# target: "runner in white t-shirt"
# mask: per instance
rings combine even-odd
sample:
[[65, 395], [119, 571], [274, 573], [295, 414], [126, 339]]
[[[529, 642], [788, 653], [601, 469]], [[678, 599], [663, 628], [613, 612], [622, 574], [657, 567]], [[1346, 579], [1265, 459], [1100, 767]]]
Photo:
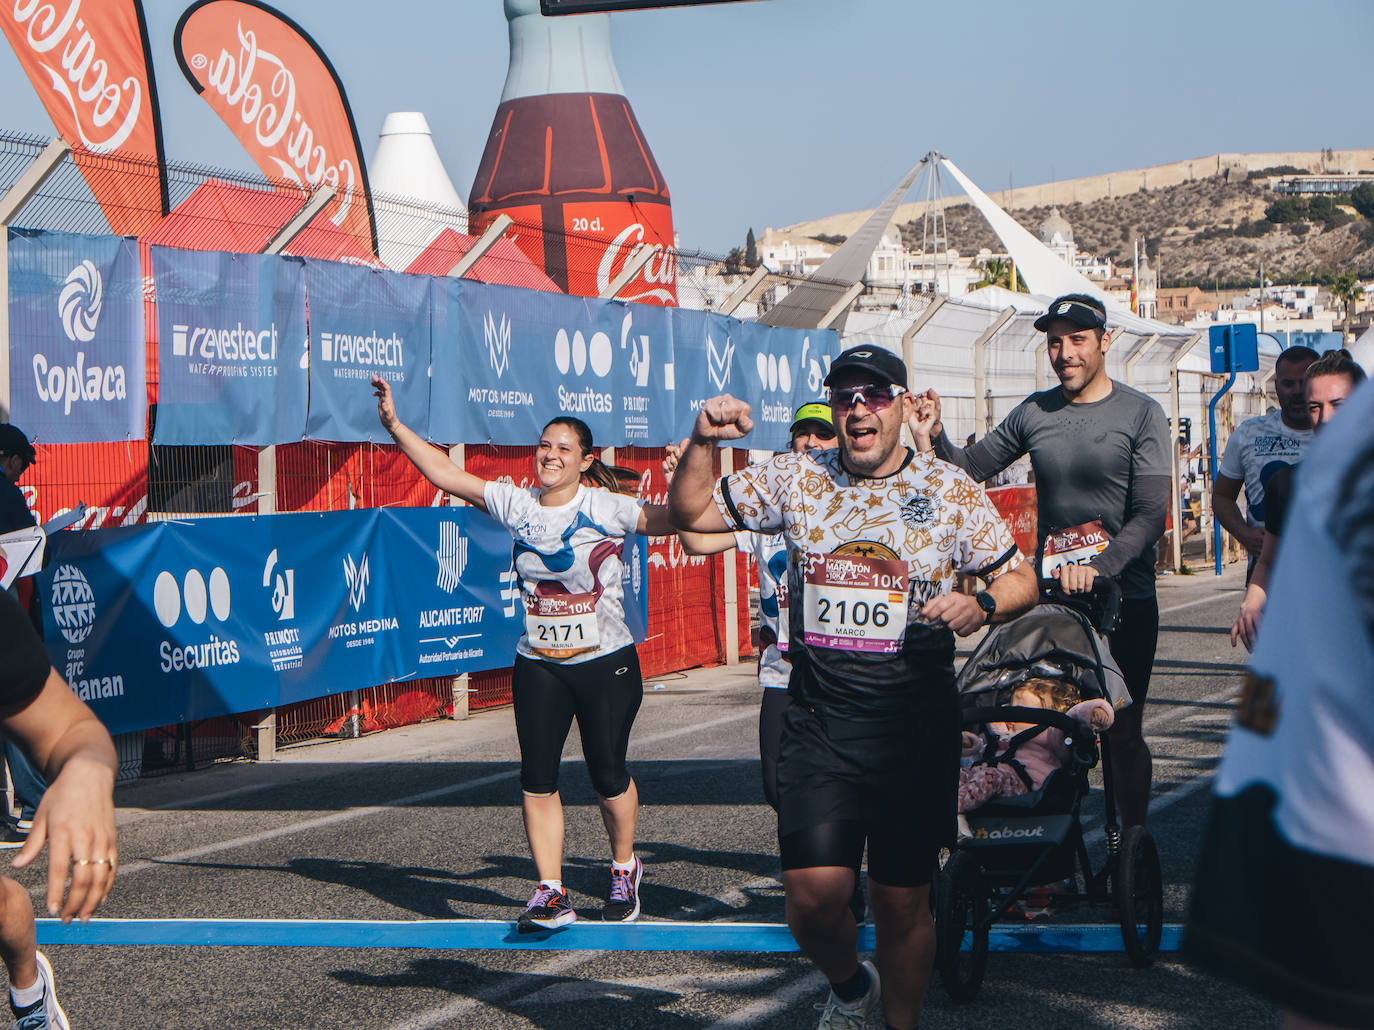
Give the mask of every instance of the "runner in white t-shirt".
[[525, 632], [518, 643], [513, 675], [513, 705], [520, 748], [524, 822], [539, 880], [519, 923], [520, 932], [557, 928], [577, 919], [561, 879], [564, 822], [557, 782], [562, 749], [574, 717], [578, 723], [584, 755], [610, 841], [612, 862], [611, 889], [601, 914], [604, 921], [627, 922], [637, 920], [643, 864], [633, 850], [638, 807], [637, 790], [625, 764], [629, 735], [644, 692], [637, 655], [624, 619], [621, 582], [621, 543], [626, 535], [664, 535], [670, 533], [665, 506], [647, 504], [618, 492], [619, 477], [593, 454], [590, 429], [577, 418], [559, 417], [544, 427], [534, 456], [538, 487], [522, 488], [478, 477], [455, 466], [446, 453], [427, 444], [399, 420], [387, 381], [373, 378], [380, 420], [401, 450], [432, 484], [488, 513], [514, 537], [513, 561], [526, 611]]
[[[777, 811], [777, 766], [783, 714], [789, 702], [787, 690], [792, 667], [787, 659], [786, 592], [787, 554], [782, 535], [741, 532], [717, 534], [680, 533], [684, 548], [689, 554], [706, 555], [727, 551], [733, 547], [752, 556], [756, 563], [759, 597], [760, 653], [758, 663], [758, 678], [762, 691], [759, 721], [759, 746], [764, 795], [770, 806]], [[838, 444], [828, 402], [810, 402], [797, 408], [791, 427], [791, 453], [832, 449]], [[670, 445], [664, 471], [670, 476], [676, 465], [680, 449]], [[856, 912], [862, 917], [862, 894], [857, 892]]]
[[[1247, 548], [1250, 571], [1263, 549], [1265, 483], [1277, 468], [1297, 463], [1313, 435], [1305, 397], [1307, 370], [1318, 355], [1310, 348], [1299, 345], [1287, 349], [1280, 354], [1274, 365], [1274, 387], [1279, 406], [1277, 411], [1245, 420], [1231, 434], [1218, 467], [1212, 497], [1213, 512], [1221, 526]], [[1246, 493], [1247, 511], [1243, 516], [1237, 502], [1242, 484]]]

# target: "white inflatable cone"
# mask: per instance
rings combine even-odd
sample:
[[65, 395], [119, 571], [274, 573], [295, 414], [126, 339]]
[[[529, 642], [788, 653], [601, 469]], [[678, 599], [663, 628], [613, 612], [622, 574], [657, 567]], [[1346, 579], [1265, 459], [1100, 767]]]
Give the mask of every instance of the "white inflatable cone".
[[368, 166], [369, 181], [374, 195], [374, 209], [379, 240], [379, 257], [389, 268], [403, 270], [412, 263], [445, 227], [467, 233], [467, 208], [451, 181], [436, 150], [427, 120], [421, 112], [392, 112], [385, 117], [376, 150]]

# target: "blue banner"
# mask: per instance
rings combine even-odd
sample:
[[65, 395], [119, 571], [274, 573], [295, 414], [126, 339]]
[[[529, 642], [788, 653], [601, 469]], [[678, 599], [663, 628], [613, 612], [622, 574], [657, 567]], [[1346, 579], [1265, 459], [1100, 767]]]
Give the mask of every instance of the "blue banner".
[[[497, 668], [510, 664], [524, 621], [511, 562], [511, 537], [484, 514], [467, 507], [379, 509], [234, 518], [231, 533], [219, 518], [53, 535], [48, 565], [38, 580], [45, 604], [45, 639], [53, 664], [114, 733], [256, 710], [393, 681]], [[624, 587], [627, 619], [637, 641], [643, 639], [647, 622], [647, 543], [633, 536], [625, 541]]]
[[375, 374], [389, 381], [401, 419], [423, 438], [429, 436], [431, 339], [431, 283], [429, 278], [333, 262], [308, 261], [305, 269], [310, 311], [310, 401], [306, 432], [312, 439], [338, 441], [386, 440], [387, 435], [378, 422], [370, 380]]
[[703, 311], [676, 308], [670, 309], [674, 344], [674, 375], [677, 440], [687, 435], [703, 402], [711, 397], [726, 393], [741, 395], [748, 370], [742, 365], [735, 337], [740, 334], [742, 323], [737, 319]]
[[41, 444], [143, 439], [145, 435], [146, 386], [142, 275], [135, 241], [117, 237], [9, 230], [9, 309], [10, 419]]
[[786, 450], [790, 444], [789, 429], [795, 409], [805, 403], [826, 399], [822, 383], [831, 363], [840, 350], [837, 334], [831, 330], [801, 330], [778, 328], [748, 322], [739, 324], [732, 338], [743, 374], [730, 391], [751, 405], [755, 428], [747, 439], [750, 447]]
[[546, 422], [562, 414], [586, 421], [598, 445], [660, 446], [675, 437], [677, 421], [672, 403], [673, 349], [670, 309], [566, 296], [458, 280], [436, 280], [436, 325], [444, 327], [436, 335], [431, 436], [447, 442], [488, 442], [505, 445], [533, 445]]
[[153, 439], [158, 445], [235, 444], [254, 446], [299, 442], [305, 434], [307, 397], [305, 280], [302, 260], [277, 256], [189, 251], [152, 246], [152, 266], [157, 295], [159, 378], [159, 401]]

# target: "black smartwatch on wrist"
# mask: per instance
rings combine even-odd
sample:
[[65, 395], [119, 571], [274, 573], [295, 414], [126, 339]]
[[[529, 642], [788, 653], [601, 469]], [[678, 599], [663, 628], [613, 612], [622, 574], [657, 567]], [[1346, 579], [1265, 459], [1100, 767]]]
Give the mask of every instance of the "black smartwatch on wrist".
[[996, 612], [997, 604], [995, 597], [985, 590], [975, 594], [975, 601], [983, 612], [985, 616], [985, 622], [988, 622]]

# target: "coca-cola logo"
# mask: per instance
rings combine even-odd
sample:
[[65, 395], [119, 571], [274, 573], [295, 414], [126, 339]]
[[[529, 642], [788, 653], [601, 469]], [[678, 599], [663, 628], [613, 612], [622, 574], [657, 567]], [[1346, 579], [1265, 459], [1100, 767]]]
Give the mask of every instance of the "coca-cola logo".
[[[626, 288], [617, 295], [619, 299], [627, 301], [642, 301], [647, 297], [669, 305], [675, 305], [676, 257], [674, 250], [660, 247]], [[602, 295], [629, 258], [643, 245], [645, 230], [642, 224], [635, 222], [625, 227], [606, 247], [599, 262], [597, 272], [597, 295]], [[626, 292], [642, 282], [647, 288], [635, 293]]]
[[58, 3], [45, 3], [40, 0], [16, 0], [13, 9], [14, 23], [24, 29], [24, 41], [35, 55], [49, 55], [58, 50], [56, 65], [51, 62], [51, 57], [39, 56], [36, 63], [49, 75], [51, 89], [60, 96], [71, 112], [82, 146], [94, 153], [110, 153], [119, 149], [134, 132], [142, 112], [143, 90], [139, 77], [132, 76], [116, 81], [97, 41], [80, 15], [81, 0], [71, 0], [63, 11]]
[[312, 191], [323, 183], [339, 190], [340, 200], [331, 221], [342, 226], [353, 205], [357, 170], [347, 156], [332, 161], [324, 146], [316, 142], [315, 131], [297, 105], [296, 77], [280, 57], [259, 48], [256, 33], [239, 22], [237, 26], [239, 49], [236, 55], [223, 48], [213, 61], [201, 52], [190, 56], [190, 67], [206, 73], [206, 82], [253, 133], [283, 177]]

